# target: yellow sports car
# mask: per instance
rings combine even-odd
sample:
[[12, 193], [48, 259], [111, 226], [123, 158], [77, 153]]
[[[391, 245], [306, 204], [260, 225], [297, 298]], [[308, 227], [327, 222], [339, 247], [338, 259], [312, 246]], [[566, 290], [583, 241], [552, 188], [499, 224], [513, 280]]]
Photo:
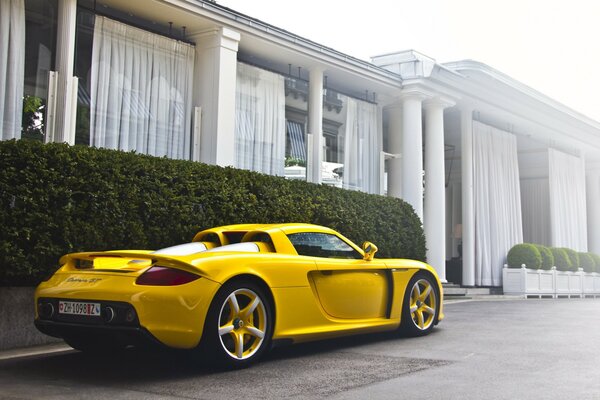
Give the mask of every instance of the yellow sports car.
[[374, 259], [378, 247], [366, 241], [361, 248], [334, 230], [312, 224], [247, 224], [218, 227], [199, 232], [192, 242], [155, 251], [112, 251], [68, 254], [61, 258], [59, 271], [39, 285], [35, 293], [35, 325], [42, 333], [62, 338], [74, 348], [85, 351], [101, 351], [152, 342], [180, 349], [192, 349], [226, 367], [241, 367], [252, 363], [277, 343], [293, 343], [359, 333], [398, 330], [412, 336], [428, 334], [442, 318], [442, 287], [434, 269], [423, 262], [404, 259]]

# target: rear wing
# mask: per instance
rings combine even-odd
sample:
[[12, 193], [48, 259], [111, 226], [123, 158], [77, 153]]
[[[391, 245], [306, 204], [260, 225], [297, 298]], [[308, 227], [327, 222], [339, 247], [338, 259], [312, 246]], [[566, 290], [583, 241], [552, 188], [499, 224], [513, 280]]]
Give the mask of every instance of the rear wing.
[[[191, 264], [174, 257], [146, 252], [118, 251], [108, 251], [106, 252], [88, 252], [72, 253], [62, 256], [59, 262], [61, 266], [71, 270], [100, 270], [105, 271], [110, 270], [126, 272], [135, 272], [145, 268], [151, 265], [158, 265], [178, 269], [195, 274], [206, 275], [203, 271]], [[106, 269], [107, 264], [112, 266]]]

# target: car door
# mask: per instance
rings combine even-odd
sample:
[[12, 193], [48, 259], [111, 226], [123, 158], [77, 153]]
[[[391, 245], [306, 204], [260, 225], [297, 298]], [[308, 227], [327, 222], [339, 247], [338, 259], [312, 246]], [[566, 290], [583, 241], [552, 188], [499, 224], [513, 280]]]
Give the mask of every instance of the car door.
[[299, 255], [314, 257], [318, 270], [310, 273], [311, 283], [323, 309], [329, 316], [341, 319], [357, 319], [384, 318], [387, 314], [389, 301], [391, 297], [390, 280], [384, 263], [377, 260], [364, 261], [361, 253], [341, 238], [334, 234], [317, 232], [303, 232], [294, 234], [288, 236]]

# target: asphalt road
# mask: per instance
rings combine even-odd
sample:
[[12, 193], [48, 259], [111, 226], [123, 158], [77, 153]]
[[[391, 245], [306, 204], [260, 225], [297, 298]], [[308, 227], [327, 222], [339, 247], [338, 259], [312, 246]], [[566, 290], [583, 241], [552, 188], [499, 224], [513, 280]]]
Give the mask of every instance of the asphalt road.
[[48, 354], [0, 361], [0, 399], [237, 399], [327, 398], [338, 399], [600, 399], [600, 299], [457, 301], [446, 305], [446, 319], [427, 337], [410, 339], [391, 334], [361, 336], [276, 349], [261, 363], [241, 371], [221, 372], [188, 359], [183, 354], [128, 351], [116, 356], [91, 357], [75, 351]]

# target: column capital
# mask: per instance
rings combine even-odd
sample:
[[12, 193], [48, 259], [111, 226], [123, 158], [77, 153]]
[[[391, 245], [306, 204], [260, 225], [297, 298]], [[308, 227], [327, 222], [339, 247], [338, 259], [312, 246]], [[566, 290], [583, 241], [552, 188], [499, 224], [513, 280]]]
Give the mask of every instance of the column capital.
[[426, 99], [423, 103], [423, 105], [426, 110], [433, 109], [443, 109], [455, 106], [456, 102], [451, 99], [447, 97], [441, 96], [437, 96], [435, 97]]
[[600, 176], [600, 162], [587, 162], [586, 160], [586, 171], [589, 176]]
[[310, 74], [319, 74], [323, 75], [325, 71], [325, 68], [319, 65], [314, 65], [307, 69], [308, 70]]
[[473, 102], [465, 101], [461, 101], [457, 103], [457, 108], [462, 112], [473, 112], [476, 110], [476, 106]]
[[223, 47], [236, 52], [238, 51], [238, 46], [241, 36], [239, 32], [226, 27], [217, 27], [198, 32], [188, 36], [197, 41], [196, 46], [200, 49], [208, 49], [218, 47]]
[[408, 100], [417, 100], [422, 102], [427, 99], [432, 98], [434, 94], [425, 90], [417, 88], [404, 88], [398, 97], [401, 102]]

